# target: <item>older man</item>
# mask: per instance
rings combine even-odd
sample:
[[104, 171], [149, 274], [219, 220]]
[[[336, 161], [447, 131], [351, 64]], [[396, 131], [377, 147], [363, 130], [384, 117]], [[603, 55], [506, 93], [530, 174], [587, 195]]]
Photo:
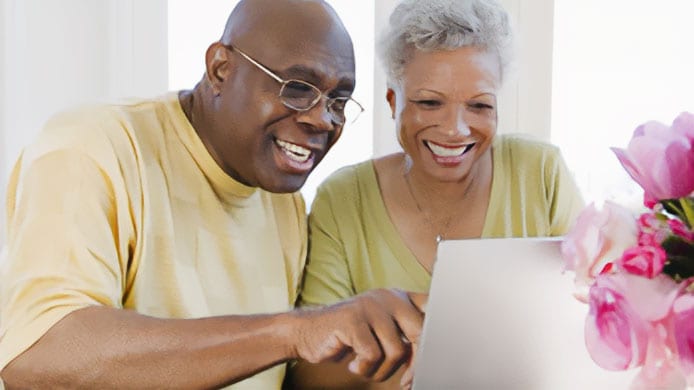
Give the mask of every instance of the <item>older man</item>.
[[232, 12], [221, 40], [207, 49], [205, 78], [192, 90], [170, 94], [156, 99], [79, 110], [59, 115], [50, 121], [37, 141], [23, 152], [13, 171], [8, 190], [8, 244], [0, 282], [0, 369], [6, 388], [86, 387], [91, 388], [218, 388], [238, 382], [241, 387], [269, 389], [281, 387], [285, 361], [298, 358], [318, 363], [354, 350], [353, 371], [373, 379], [384, 380], [406, 359], [420, 331], [422, 314], [416, 304], [422, 297], [391, 291], [374, 291], [330, 307], [307, 311], [292, 311], [303, 269], [306, 252], [305, 209], [298, 190], [342, 132], [355, 83], [353, 51], [350, 38], [335, 12], [321, 0], [245, 0]]

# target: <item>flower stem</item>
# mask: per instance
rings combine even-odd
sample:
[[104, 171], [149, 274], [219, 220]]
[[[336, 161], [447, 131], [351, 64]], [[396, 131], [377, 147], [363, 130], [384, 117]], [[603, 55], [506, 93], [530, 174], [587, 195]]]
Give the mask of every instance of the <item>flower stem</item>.
[[682, 207], [683, 217], [683, 221], [687, 226], [687, 227], [691, 229], [694, 222], [694, 199], [690, 197], [684, 197], [680, 199], [680, 204]]

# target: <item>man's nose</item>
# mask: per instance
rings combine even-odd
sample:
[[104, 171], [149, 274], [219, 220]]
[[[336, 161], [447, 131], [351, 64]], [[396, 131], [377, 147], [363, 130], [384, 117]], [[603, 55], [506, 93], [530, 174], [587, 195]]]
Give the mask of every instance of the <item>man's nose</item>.
[[300, 123], [304, 123], [309, 125], [317, 131], [331, 131], [336, 130], [339, 125], [334, 122], [333, 116], [329, 111], [328, 104], [328, 97], [323, 94], [315, 105], [306, 111], [298, 112], [298, 119]]

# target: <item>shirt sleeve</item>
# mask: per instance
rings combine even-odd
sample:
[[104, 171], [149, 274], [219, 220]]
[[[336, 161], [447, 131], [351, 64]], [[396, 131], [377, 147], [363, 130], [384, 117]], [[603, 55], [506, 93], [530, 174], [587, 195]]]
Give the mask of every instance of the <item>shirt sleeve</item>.
[[318, 190], [312, 206], [309, 218], [309, 252], [307, 266], [305, 272], [303, 286], [299, 302], [300, 306], [331, 304], [356, 294], [353, 285], [345, 253], [345, 249], [340, 234], [339, 224], [334, 203], [332, 199], [330, 190], [324, 183]]
[[112, 180], [95, 160], [79, 150], [57, 149], [29, 159], [26, 155], [16, 164], [8, 189], [8, 240], [0, 275], [0, 369], [32, 345], [57, 322], [73, 311], [92, 305], [121, 306], [128, 257], [119, 244], [123, 230], [119, 226]]
[[552, 155], [551, 163], [546, 168], [545, 174], [550, 184], [547, 189], [547, 195], [550, 207], [550, 234], [553, 236], [560, 236], [566, 234], [572, 226], [576, 218], [584, 206], [584, 202], [580, 191], [558, 148]]

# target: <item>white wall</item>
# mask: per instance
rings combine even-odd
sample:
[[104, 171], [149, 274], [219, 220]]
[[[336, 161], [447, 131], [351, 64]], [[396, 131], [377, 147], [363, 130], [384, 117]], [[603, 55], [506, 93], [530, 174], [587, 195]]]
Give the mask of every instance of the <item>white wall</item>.
[[[510, 14], [516, 35], [517, 46], [516, 60], [498, 99], [499, 111], [499, 133], [519, 132], [531, 134], [546, 141], [550, 140], [552, 89], [553, 8], [555, 0], [499, 0]], [[376, 63], [374, 74], [374, 156], [380, 156], [400, 150], [395, 133], [394, 124], [385, 98], [386, 84], [385, 76], [380, 63]], [[386, 25], [388, 16], [398, 0], [377, 0], [376, 5], [376, 35], [380, 34], [380, 27]]]
[[7, 75], [6, 69], [8, 56], [6, 49], [6, 43], [8, 35], [6, 30], [8, 25], [6, 18], [6, 0], [0, 1], [0, 248], [4, 242], [5, 232], [5, 215], [4, 194], [6, 186], [5, 173], [6, 172], [5, 163], [7, 152], [4, 129], [4, 124], [6, 120], [6, 105], [7, 85], [6, 81]]
[[550, 141], [552, 90], [552, 67], [554, 0], [499, 0], [509, 12], [515, 28], [517, 45], [516, 62], [500, 98], [499, 128], [501, 132], [518, 132], [531, 134], [545, 141]]
[[[3, 190], [0, 198], [4, 215], [4, 190], [9, 172], [21, 149], [33, 140], [48, 117], [63, 109], [84, 103], [130, 96], [158, 94], [166, 91], [167, 83], [166, 40], [166, 0], [137, 1], [133, 0], [0, 0], [3, 33], [0, 37], [0, 49], [4, 49], [0, 69], [0, 80], [4, 83], [0, 100], [0, 180]], [[4, 240], [4, 234], [0, 234], [0, 245]]]
[[[381, 63], [376, 56], [374, 61], [373, 105], [373, 156], [382, 156], [397, 151], [401, 149], [397, 141], [396, 132], [389, 105], [387, 104], [386, 97], [387, 82], [385, 73]], [[381, 34], [383, 27], [387, 25], [389, 15], [398, 2], [397, 0], [379, 0], [375, 2], [375, 40], [372, 45], [374, 52], [377, 47], [377, 41]]]

